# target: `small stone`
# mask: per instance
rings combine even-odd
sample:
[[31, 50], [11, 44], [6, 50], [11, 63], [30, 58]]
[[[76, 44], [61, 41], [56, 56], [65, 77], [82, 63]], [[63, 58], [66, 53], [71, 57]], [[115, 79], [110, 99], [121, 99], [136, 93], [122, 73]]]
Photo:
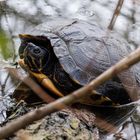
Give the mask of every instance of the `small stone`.
[[74, 118], [74, 119], [71, 120], [70, 124], [71, 128], [76, 129], [80, 126], [79, 125], [80, 121], [79, 120]]

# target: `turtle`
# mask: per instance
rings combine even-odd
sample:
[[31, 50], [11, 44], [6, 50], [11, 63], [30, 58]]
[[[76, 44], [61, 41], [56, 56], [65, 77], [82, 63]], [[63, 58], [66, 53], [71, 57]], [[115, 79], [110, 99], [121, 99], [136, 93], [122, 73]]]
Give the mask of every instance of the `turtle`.
[[[110, 67], [126, 56], [130, 53], [129, 45], [127, 42], [120, 34], [113, 31], [109, 31], [106, 29], [100, 26], [95, 22], [91, 22], [77, 19], [53, 19], [39, 25], [30, 31], [19, 35], [21, 42], [19, 49], [19, 64], [25, 69], [43, 86], [49, 90], [57, 97], [62, 97], [86, 85]], [[95, 92], [91, 93], [88, 97], [79, 101], [81, 103], [98, 107], [105, 106], [113, 107], [113, 111], [116, 106], [121, 108], [121, 105], [128, 105], [128, 104], [138, 100], [138, 96], [137, 92], [139, 88], [139, 76], [138, 72], [139, 64], [122, 73], [117, 75], [98, 88], [96, 94]], [[127, 107], [127, 114], [132, 114], [136, 106], [133, 104], [130, 110]]]

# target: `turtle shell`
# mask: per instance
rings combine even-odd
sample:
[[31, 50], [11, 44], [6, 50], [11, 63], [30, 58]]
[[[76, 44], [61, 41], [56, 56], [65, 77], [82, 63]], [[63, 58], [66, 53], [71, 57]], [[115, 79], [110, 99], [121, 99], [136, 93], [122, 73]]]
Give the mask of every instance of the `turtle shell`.
[[[69, 74], [70, 78], [76, 82], [81, 85], [85, 85], [95, 78], [110, 67], [116, 63], [124, 57], [130, 53], [129, 46], [127, 42], [118, 34], [107, 30], [102, 28], [95, 23], [90, 23], [86, 21], [77, 20], [59, 19], [54, 19], [42, 24], [41, 24], [35, 28], [31, 31], [25, 33], [34, 36], [41, 36], [46, 37], [53, 48], [55, 54], [66, 73]], [[118, 126], [132, 114], [135, 110], [137, 106], [137, 102], [132, 102], [138, 100], [138, 96], [140, 76], [139, 74], [140, 68], [139, 63], [128, 70], [118, 75], [109, 81], [104, 85], [100, 86], [97, 90], [100, 94], [99, 96], [94, 94], [93, 96], [91, 95], [86, 98], [86, 105], [91, 105], [89, 102], [93, 103], [97, 98], [101, 99], [102, 95], [109, 98], [114, 103], [115, 101], [115, 106], [111, 105], [112, 106], [97, 104], [99, 105], [88, 106], [87, 108], [91, 111], [95, 112], [96, 116], [101, 119], [97, 120], [97, 124], [101, 129], [103, 125], [106, 131], [114, 130], [114, 127]], [[19, 54], [23, 53], [24, 48], [20, 47], [19, 50]], [[83, 103], [82, 100], [80, 100], [80, 103]], [[111, 127], [107, 125], [110, 123]], [[115, 93], [111, 92], [115, 90]], [[126, 95], [128, 97], [122, 97]], [[101, 120], [103, 118], [103, 124]]]
[[[36, 27], [35, 30], [31, 31], [29, 34], [40, 36], [44, 36], [49, 39], [53, 48], [55, 54], [59, 60], [63, 68], [70, 76], [73, 80], [82, 85], [86, 85], [100, 74], [106, 70], [111, 66], [117, 62], [130, 53], [129, 46], [127, 42], [120, 35], [102, 28], [95, 23], [90, 23], [86, 21], [77, 20], [59, 19], [51, 20]], [[137, 92], [139, 88], [138, 84], [139, 80], [137, 71], [135, 67], [132, 68], [118, 75], [119, 78], [124, 86], [128, 92], [131, 99], [136, 101], [138, 98]]]

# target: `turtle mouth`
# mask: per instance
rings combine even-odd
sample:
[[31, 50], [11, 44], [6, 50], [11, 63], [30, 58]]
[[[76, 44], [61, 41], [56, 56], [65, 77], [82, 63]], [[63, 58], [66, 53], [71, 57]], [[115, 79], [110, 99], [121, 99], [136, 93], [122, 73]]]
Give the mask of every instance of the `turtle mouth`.
[[28, 66], [31, 71], [36, 72], [40, 72], [47, 67], [47, 66], [49, 59], [49, 52], [46, 50], [48, 49], [42, 48], [39, 46], [37, 46], [32, 43], [28, 43], [26, 49], [25, 47], [23, 55], [24, 57], [24, 61], [27, 66]]

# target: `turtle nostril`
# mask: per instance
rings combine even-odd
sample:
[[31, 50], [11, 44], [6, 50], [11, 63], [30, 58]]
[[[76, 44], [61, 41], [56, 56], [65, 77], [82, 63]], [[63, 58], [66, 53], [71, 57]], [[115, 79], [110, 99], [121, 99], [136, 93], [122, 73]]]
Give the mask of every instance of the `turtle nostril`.
[[35, 48], [34, 50], [33, 48], [33, 51], [35, 54], [39, 54], [41, 52], [39, 48]]

